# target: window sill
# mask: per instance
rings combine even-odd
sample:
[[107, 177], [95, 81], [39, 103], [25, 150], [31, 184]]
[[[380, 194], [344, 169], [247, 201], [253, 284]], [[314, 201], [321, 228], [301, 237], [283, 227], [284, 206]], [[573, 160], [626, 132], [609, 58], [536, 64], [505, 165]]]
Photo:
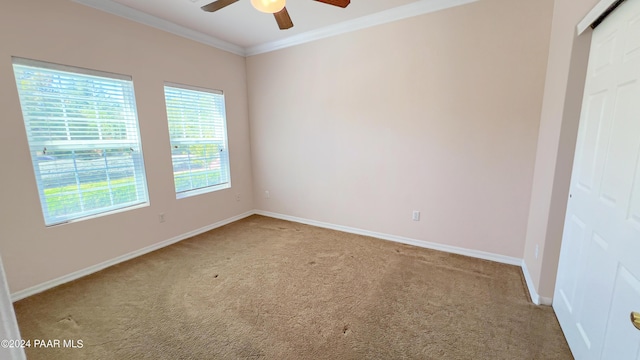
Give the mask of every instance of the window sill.
[[81, 221], [93, 219], [101, 217], [115, 214], [123, 212], [142, 208], [150, 206], [150, 202], [146, 200], [146, 202], [138, 204], [116, 209], [85, 216], [67, 220], [60, 222], [56, 222], [49, 224], [44, 223], [46, 227], [49, 228], [64, 225]]
[[185, 198], [199, 195], [229, 188], [231, 187], [230, 181], [226, 183], [222, 184], [208, 187], [199, 189], [191, 190], [179, 193], [176, 194], [176, 199], [181, 199]]

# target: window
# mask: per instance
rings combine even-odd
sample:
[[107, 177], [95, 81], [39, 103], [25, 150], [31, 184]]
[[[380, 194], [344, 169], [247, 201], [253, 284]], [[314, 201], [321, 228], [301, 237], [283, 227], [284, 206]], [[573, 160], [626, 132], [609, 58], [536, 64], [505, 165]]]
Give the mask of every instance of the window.
[[226, 128], [226, 121], [224, 97], [221, 91], [201, 89], [182, 85], [168, 84], [164, 88], [170, 136], [175, 187], [177, 198], [213, 191], [230, 187], [229, 163], [228, 158]]
[[132, 81], [130, 77], [17, 58], [13, 58], [13, 66], [43, 213], [46, 225], [52, 225], [128, 207], [148, 203], [148, 198]]

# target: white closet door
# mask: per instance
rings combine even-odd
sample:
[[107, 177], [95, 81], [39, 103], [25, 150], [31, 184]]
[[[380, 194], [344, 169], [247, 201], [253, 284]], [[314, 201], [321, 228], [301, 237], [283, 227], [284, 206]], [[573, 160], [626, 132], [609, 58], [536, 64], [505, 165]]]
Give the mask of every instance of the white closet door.
[[568, 205], [553, 306], [574, 356], [578, 359], [640, 359], [640, 331], [632, 324], [632, 312], [640, 312], [640, 0], [626, 0], [594, 30], [570, 190], [571, 194]]

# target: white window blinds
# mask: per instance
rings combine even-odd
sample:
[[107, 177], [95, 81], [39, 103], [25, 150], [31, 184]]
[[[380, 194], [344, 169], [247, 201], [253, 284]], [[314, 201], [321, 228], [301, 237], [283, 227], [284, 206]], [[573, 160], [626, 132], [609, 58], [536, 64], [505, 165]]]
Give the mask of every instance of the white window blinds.
[[227, 145], [225, 105], [223, 93], [219, 91], [200, 89], [181, 85], [167, 84], [164, 89], [171, 144], [175, 189], [178, 198], [230, 187], [229, 161]]
[[134, 95], [133, 84], [130, 77], [33, 61], [14, 57], [13, 66], [39, 193], [46, 226], [149, 202], [148, 198]]

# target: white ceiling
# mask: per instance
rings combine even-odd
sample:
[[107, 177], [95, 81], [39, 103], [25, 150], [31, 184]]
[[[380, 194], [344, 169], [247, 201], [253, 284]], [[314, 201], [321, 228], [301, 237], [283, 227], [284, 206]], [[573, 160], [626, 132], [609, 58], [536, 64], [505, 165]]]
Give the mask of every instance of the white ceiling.
[[249, 0], [241, 0], [214, 13], [204, 12], [199, 8], [214, 0], [74, 0], [80, 3], [125, 17], [218, 47], [242, 55], [251, 55], [358, 29], [467, 3], [477, 0], [351, 0], [351, 4], [345, 9], [311, 0], [288, 0], [286, 6], [294, 24], [293, 28], [286, 30], [279, 30], [273, 15], [262, 13], [254, 9]]

